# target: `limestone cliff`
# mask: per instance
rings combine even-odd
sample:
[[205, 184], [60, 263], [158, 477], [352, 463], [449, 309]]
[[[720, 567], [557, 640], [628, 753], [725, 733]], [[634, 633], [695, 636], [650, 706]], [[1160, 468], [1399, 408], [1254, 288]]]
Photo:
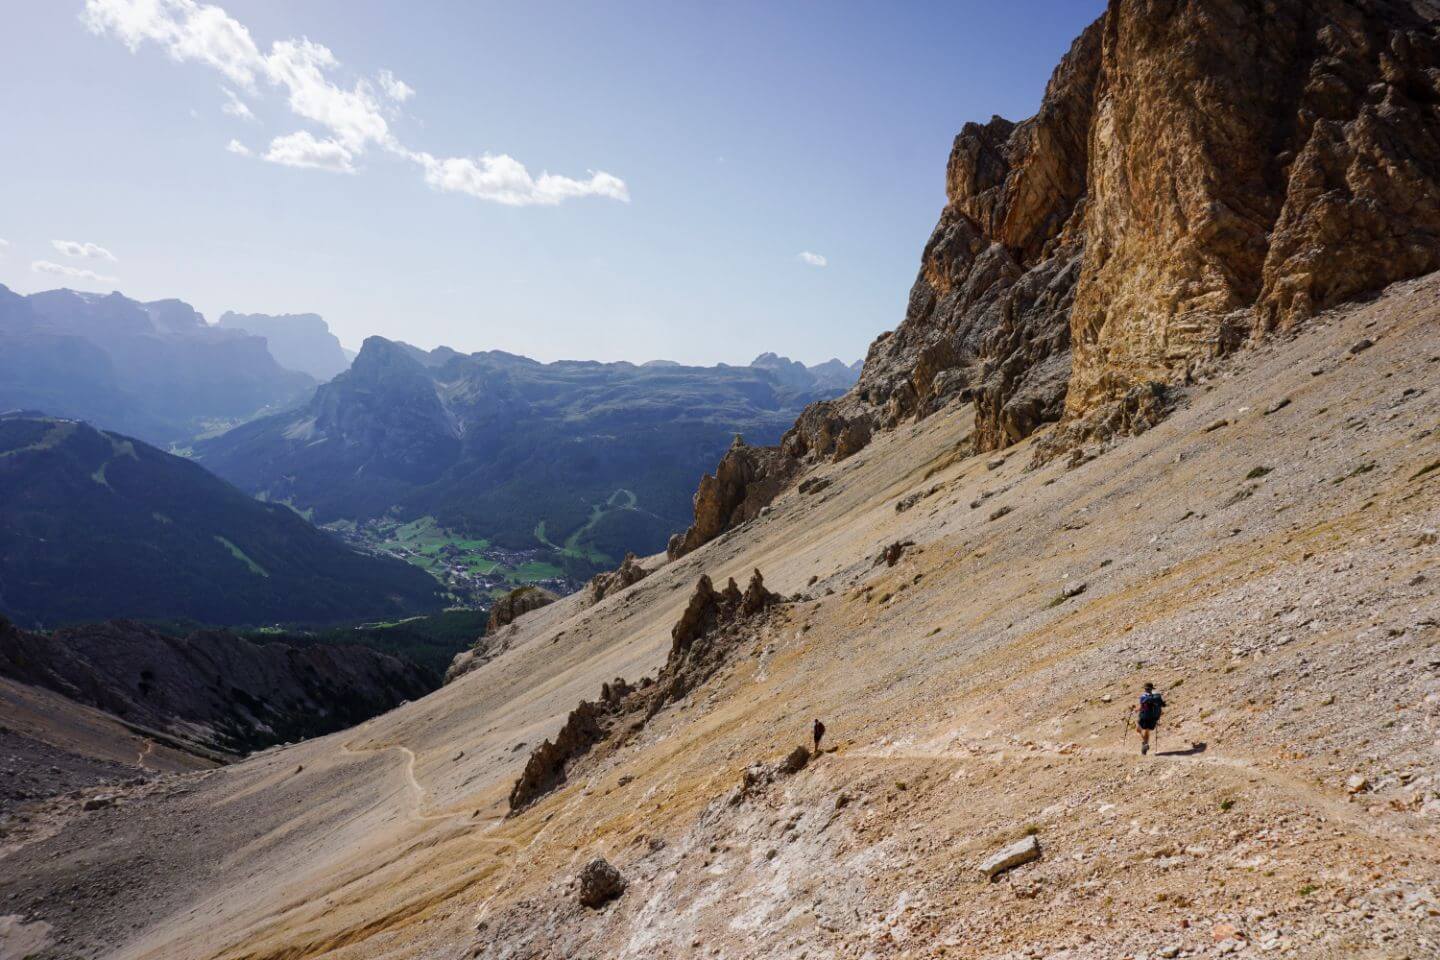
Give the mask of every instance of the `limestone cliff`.
[[1436, 4], [1395, 0], [1287, 0], [1255, 5], [1223, 0], [1112, 0], [1104, 16], [1082, 34], [1056, 70], [1037, 115], [1019, 124], [1001, 118], [966, 125], [955, 141], [946, 174], [947, 204], [928, 243], [902, 325], [873, 343], [857, 390], [828, 408], [882, 427], [927, 414], [955, 397], [975, 401], [977, 446], [993, 450], [1023, 438], [1048, 421], [1084, 417], [1150, 383], [1184, 381], [1198, 366], [1266, 332], [1291, 328], [1320, 309], [1440, 267], [1440, 39]]
[[[772, 456], [798, 460], [843, 459], [869, 443], [873, 431], [926, 416], [954, 400], [974, 402], [978, 450], [1001, 449], [1060, 419], [1067, 423], [1042, 446], [1047, 457], [1083, 442], [1147, 429], [1171, 407], [1168, 389], [1254, 338], [1296, 327], [1318, 311], [1440, 267], [1440, 6], [1428, 0], [1111, 0], [1106, 12], [1078, 38], [1055, 70], [1037, 115], [1018, 124], [1000, 117], [963, 127], [946, 168], [946, 205], [924, 250], [902, 323], [872, 343], [858, 385], [842, 398], [809, 406]], [[713, 498], [702, 484], [686, 551], [746, 517], [711, 509]], [[767, 503], [779, 490], [729, 490], [725, 502]]]
[[1291, 326], [1338, 302], [1440, 267], [1440, 116], [1440, 45], [1434, 4], [1382, 0], [1293, 0], [1256, 5], [1224, 2], [1149, 3], [1113, 1], [1104, 20], [1102, 63], [1088, 143], [1090, 155], [1084, 258], [1071, 324], [1076, 353], [1066, 412], [1078, 416], [1145, 380], [1176, 380], [1196, 363], [1236, 347], [1248, 336]]

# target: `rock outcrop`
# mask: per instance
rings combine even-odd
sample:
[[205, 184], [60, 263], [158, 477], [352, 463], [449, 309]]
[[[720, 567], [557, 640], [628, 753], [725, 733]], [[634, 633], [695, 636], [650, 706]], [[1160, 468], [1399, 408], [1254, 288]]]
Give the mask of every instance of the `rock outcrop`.
[[1038, 114], [1018, 124], [999, 117], [965, 126], [955, 141], [946, 171], [947, 204], [926, 246], [902, 324], [872, 343], [859, 384], [846, 397], [808, 407], [783, 444], [794, 456], [848, 454], [868, 442], [868, 429], [888, 429], [956, 400], [975, 402], [977, 450], [1004, 448], [1056, 419], [1072, 424], [1048, 443], [1052, 453], [1088, 439], [1147, 427], [1164, 408], [1151, 400], [1254, 337], [1288, 329], [1329, 306], [1440, 267], [1440, 34], [1436, 4], [1385, 0], [1287, 0], [1247, 5], [1225, 0], [1112, 0], [1105, 14], [1079, 37], [1054, 73]]
[[534, 585], [526, 585], [514, 589], [496, 601], [490, 612], [485, 635], [490, 636], [512, 623], [524, 614], [548, 605], [558, 599], [557, 595], [550, 591]]
[[738, 434], [712, 474], [703, 476], [694, 498], [694, 522], [684, 533], [671, 536], [666, 553], [672, 560], [681, 557], [733, 527], [753, 518], [800, 475], [800, 464], [781, 447], [755, 447], [747, 445]]
[[626, 881], [617, 869], [603, 858], [595, 858], [583, 868], [579, 877], [579, 901], [582, 906], [595, 910], [623, 894], [627, 886]]
[[649, 573], [639, 562], [633, 553], [627, 553], [620, 566], [614, 570], [598, 574], [589, 581], [586, 587], [586, 598], [589, 605], [594, 605], [608, 596], [619, 592], [638, 582]]
[[666, 662], [655, 678], [646, 678], [634, 686], [619, 678], [603, 685], [599, 699], [579, 703], [554, 738], [546, 740], [533, 751], [509, 795], [510, 812], [519, 812], [566, 781], [575, 764], [606, 741], [620, 742], [642, 729], [649, 719], [670, 703], [676, 702], [718, 672], [742, 639], [753, 634], [768, 610], [783, 599], [767, 589], [757, 569], [743, 592], [732, 578], [724, 589], [717, 592], [708, 576], [701, 575], [686, 608], [672, 630], [672, 646]]

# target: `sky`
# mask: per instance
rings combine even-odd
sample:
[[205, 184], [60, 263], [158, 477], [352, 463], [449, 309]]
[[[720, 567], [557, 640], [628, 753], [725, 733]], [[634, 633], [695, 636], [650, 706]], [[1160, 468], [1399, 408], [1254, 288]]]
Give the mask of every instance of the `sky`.
[[1058, 58], [1103, 7], [1102, 0], [953, 0], [947, 3], [746, 2], [545, 2], [316, 0], [6, 0], [6, 30], [0, 33], [0, 110], [7, 148], [0, 152], [0, 282], [22, 294], [58, 287], [187, 300], [213, 321], [223, 312], [320, 312], [349, 348], [371, 334], [466, 351], [501, 349], [537, 358], [744, 363], [768, 349], [807, 362], [859, 359], [875, 336], [900, 322], [922, 249], [944, 203], [944, 171], [952, 139], [966, 121], [1032, 115]]

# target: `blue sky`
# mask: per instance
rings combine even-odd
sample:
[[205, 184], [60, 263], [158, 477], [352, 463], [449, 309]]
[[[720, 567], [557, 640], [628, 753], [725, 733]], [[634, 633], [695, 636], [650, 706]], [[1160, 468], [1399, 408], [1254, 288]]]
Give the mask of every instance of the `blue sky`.
[[767, 349], [808, 361], [859, 358], [875, 335], [900, 321], [921, 250], [943, 203], [943, 175], [951, 139], [965, 121], [1033, 114], [1055, 62], [1104, 4], [1099, 0], [920, 3], [517, 3], [350, 0], [32, 0], [9, 5], [0, 45], [0, 111], [7, 133], [0, 163], [0, 281], [22, 293], [62, 286], [187, 299], [213, 320], [222, 312], [321, 312], [349, 347], [373, 333], [428, 346], [508, 350], [536, 357], [740, 363]]

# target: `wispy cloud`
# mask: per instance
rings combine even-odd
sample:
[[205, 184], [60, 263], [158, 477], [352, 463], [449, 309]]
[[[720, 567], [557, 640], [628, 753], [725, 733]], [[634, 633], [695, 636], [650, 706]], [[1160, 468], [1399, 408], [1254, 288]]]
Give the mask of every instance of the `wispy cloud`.
[[109, 284], [118, 283], [118, 279], [112, 276], [102, 275], [91, 270], [42, 260], [32, 261], [30, 268], [33, 272], [58, 276], [74, 281], [85, 281], [103, 284]]
[[398, 103], [402, 103], [414, 96], [415, 90], [407, 84], [395, 77], [392, 71], [383, 68], [378, 74], [377, 79], [386, 96]]
[[545, 173], [533, 177], [522, 163], [507, 155], [485, 155], [475, 158], [437, 158], [425, 153], [411, 155], [424, 169], [425, 180], [431, 186], [444, 191], [461, 193], [509, 206], [556, 205], [566, 199], [585, 196], [601, 196], [626, 202], [630, 199], [626, 184], [618, 178], [603, 172], [589, 171], [589, 178], [582, 180]]
[[10, 245], [10, 241], [0, 238], [0, 256], [4, 256], [5, 252]]
[[353, 163], [354, 155], [346, 146], [330, 138], [318, 139], [307, 131], [302, 130], [288, 135], [275, 137], [263, 157], [267, 161], [291, 167], [319, 169], [347, 173], [356, 172]]
[[255, 121], [256, 117], [250, 107], [232, 90], [223, 86], [221, 88], [227, 99], [221, 109], [226, 114], [246, 121]]
[[810, 266], [822, 268], [828, 266], [828, 259], [823, 255], [809, 251], [803, 251], [797, 256], [800, 261]]
[[253, 156], [253, 151], [248, 147], [237, 139], [232, 138], [226, 145], [226, 150], [230, 152], [241, 156], [248, 157]]
[[112, 262], [118, 262], [118, 258], [107, 249], [95, 243], [66, 240], [51, 240], [52, 247], [61, 254], [70, 257], [84, 259], [97, 259]]
[[[235, 149], [235, 140], [226, 149], [287, 166], [351, 172], [369, 149], [376, 148], [416, 164], [431, 187], [508, 205], [553, 205], [567, 199], [590, 196], [629, 201], [629, 190], [620, 177], [594, 170], [584, 179], [544, 173], [534, 177], [521, 162], [505, 154], [485, 153], [477, 157], [438, 158], [403, 145], [391, 130], [382, 96], [393, 105], [413, 98], [415, 90], [386, 69], [376, 75], [380, 90], [363, 78], [346, 88], [331, 80], [341, 64], [329, 48], [304, 38], [274, 41], [265, 53], [244, 26], [220, 7], [191, 0], [86, 0], [81, 19], [92, 32], [117, 38], [134, 52], [147, 42], [158, 44], [176, 62], [199, 62], [219, 72], [227, 81], [247, 94], [260, 95], [263, 83], [279, 92], [294, 115], [318, 127], [322, 133], [303, 130], [275, 137], [265, 153]], [[248, 105], [226, 87], [228, 99], [222, 109], [239, 117], [254, 117]]]

